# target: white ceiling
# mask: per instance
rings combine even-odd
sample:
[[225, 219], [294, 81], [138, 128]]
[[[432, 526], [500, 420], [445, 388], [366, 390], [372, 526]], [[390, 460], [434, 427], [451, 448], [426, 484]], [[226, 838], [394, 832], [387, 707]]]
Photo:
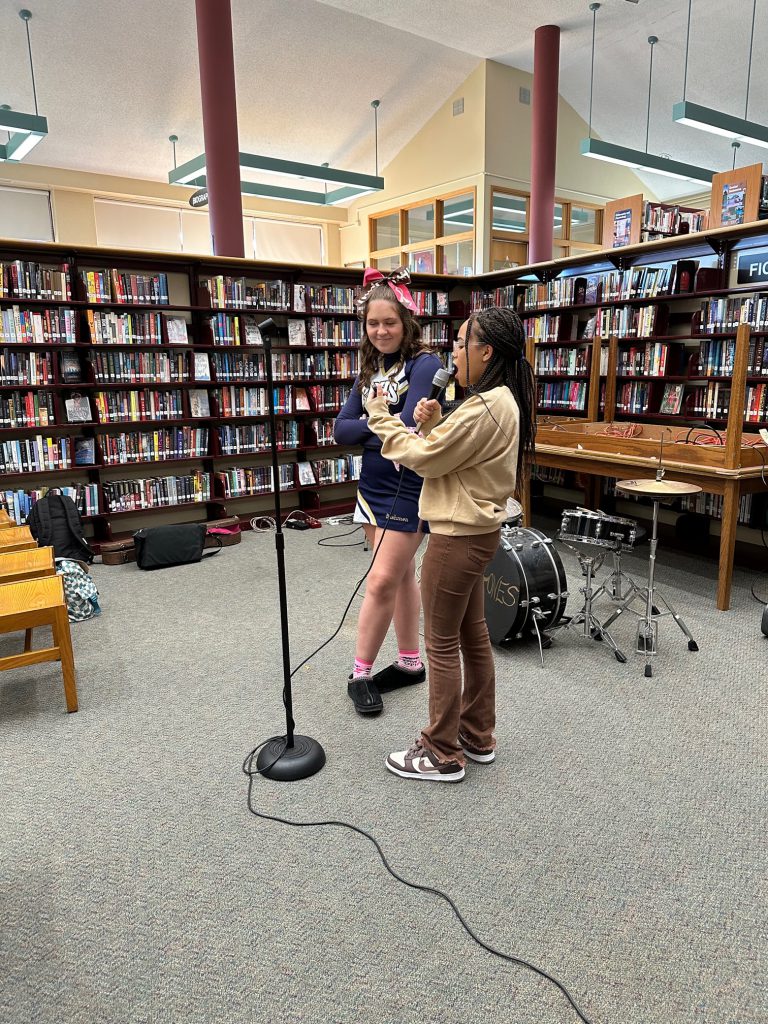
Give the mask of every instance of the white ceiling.
[[[384, 167], [484, 57], [532, 71], [534, 28], [547, 21], [562, 28], [560, 93], [586, 119], [588, 114], [592, 20], [588, 0], [389, 0], [232, 0], [241, 150], [372, 173], [374, 167], [372, 98], [379, 98], [379, 166]], [[195, 0], [32, 0], [31, 34], [40, 112], [48, 117], [50, 135], [34, 152], [40, 164], [165, 181], [172, 161], [168, 134], [177, 133], [179, 163], [203, 150], [195, 23]], [[687, 0], [605, 0], [597, 14], [593, 120], [594, 133], [619, 144], [644, 148], [650, 33], [660, 37], [655, 52], [649, 151], [719, 170], [732, 166], [730, 142], [671, 122], [671, 105], [682, 97]], [[752, 0], [694, 0], [686, 98], [743, 116]], [[0, 101], [27, 112], [34, 110], [24, 25], [18, 16], [21, 0], [0, 0]], [[768, 76], [762, 56], [768, 48], [768, 2], [758, 0], [749, 112], [751, 120], [768, 120]], [[681, 184], [648, 175], [647, 186], [661, 196], [678, 193]], [[742, 146], [739, 163], [761, 161], [765, 150]]]

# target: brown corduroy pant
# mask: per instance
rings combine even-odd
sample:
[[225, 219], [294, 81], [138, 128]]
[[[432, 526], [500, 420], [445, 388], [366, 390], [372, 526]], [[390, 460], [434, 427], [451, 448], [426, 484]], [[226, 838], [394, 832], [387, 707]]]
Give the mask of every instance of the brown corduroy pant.
[[[430, 534], [421, 570], [421, 588], [425, 630], [425, 644], [428, 664], [429, 706], [429, 726], [422, 731], [422, 744], [444, 761], [453, 760], [464, 763], [459, 734], [471, 746], [481, 750], [495, 747], [495, 670], [484, 610], [484, 570], [495, 554], [499, 544], [500, 530], [488, 534], [461, 536]], [[462, 659], [464, 671], [463, 688], [461, 663]]]

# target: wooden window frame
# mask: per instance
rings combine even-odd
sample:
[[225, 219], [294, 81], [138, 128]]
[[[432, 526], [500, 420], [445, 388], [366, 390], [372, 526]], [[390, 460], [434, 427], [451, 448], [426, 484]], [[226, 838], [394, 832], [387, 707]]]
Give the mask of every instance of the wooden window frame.
[[[431, 249], [434, 255], [435, 274], [442, 276], [443, 248], [460, 242], [471, 241], [473, 246], [473, 265], [476, 259], [477, 191], [475, 185], [425, 198], [400, 206], [369, 215], [369, 229], [368, 246], [370, 266], [378, 267], [378, 260], [398, 256], [401, 264], [407, 267], [409, 255], [414, 252]], [[470, 230], [449, 235], [444, 235], [444, 201], [463, 195], [471, 196], [473, 207], [473, 225]], [[435, 209], [435, 238], [406, 244], [408, 211], [431, 204]], [[399, 215], [399, 229], [400, 245], [383, 249], [374, 249], [376, 220], [395, 214]]]
[[[555, 196], [555, 203], [563, 208], [563, 227], [567, 229], [566, 237], [555, 238], [553, 224], [553, 245], [563, 250], [561, 257], [570, 256], [573, 248], [584, 252], [599, 251], [603, 248], [601, 241], [591, 243], [570, 238], [572, 207], [594, 210], [596, 214], [595, 233], [597, 238], [602, 239], [603, 207], [598, 204]], [[490, 236], [492, 245], [494, 240], [530, 244], [529, 231], [519, 232], [497, 230], [493, 229], [493, 197], [496, 192], [525, 199], [526, 229], [530, 223], [530, 193], [523, 190], [491, 185], [488, 206], [491, 223]]]

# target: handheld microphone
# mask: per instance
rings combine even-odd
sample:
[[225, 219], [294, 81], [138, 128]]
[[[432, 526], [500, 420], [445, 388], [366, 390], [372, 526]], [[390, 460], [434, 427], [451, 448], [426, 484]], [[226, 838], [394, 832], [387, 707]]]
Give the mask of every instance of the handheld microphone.
[[449, 370], [441, 366], [436, 372], [433, 378], [432, 385], [428, 399], [433, 400], [438, 399], [455, 375], [456, 368]]

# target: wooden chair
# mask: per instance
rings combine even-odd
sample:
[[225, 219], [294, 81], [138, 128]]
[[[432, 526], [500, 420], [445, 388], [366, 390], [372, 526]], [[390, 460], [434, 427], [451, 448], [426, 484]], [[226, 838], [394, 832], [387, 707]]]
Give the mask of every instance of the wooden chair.
[[16, 526], [6, 529], [0, 530], [0, 553], [23, 550], [37, 547], [37, 543], [32, 536], [28, 526]]
[[0, 552], [0, 585], [10, 583], [19, 582], [26, 579], [55, 575], [54, 551], [52, 547], [44, 547], [5, 552]]
[[18, 526], [15, 522], [4, 509], [0, 509], [0, 530], [1, 530]]
[[[67, 712], [72, 713], [78, 711], [78, 704], [74, 663], [69, 622], [61, 577], [53, 575], [0, 585], [0, 634], [26, 630], [24, 653], [0, 657], [0, 671], [50, 661], [61, 661]], [[32, 628], [50, 624], [53, 632], [53, 646], [37, 650], [31, 650]]]

